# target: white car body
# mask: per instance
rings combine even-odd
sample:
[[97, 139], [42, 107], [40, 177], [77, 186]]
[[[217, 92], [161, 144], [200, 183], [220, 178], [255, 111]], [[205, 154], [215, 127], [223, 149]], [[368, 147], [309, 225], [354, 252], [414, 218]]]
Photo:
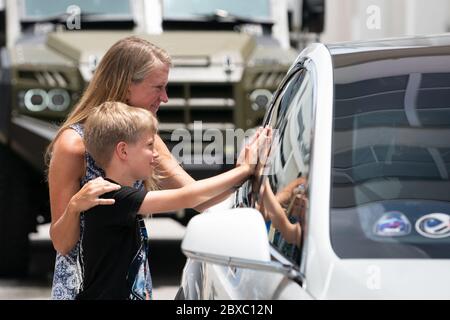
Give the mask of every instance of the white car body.
[[[450, 168], [448, 154], [438, 152], [450, 148], [450, 127], [444, 119], [436, 131], [426, 128], [426, 113], [417, 104], [411, 109], [412, 103], [419, 99], [419, 94], [412, 97], [413, 90], [425, 82], [420, 80], [428, 75], [438, 75], [442, 81], [448, 81], [450, 73], [450, 35], [363, 43], [352, 43], [331, 47], [320, 44], [313, 44], [304, 50], [293, 65], [291, 71], [301, 62], [309, 69], [314, 89], [314, 103], [310, 133], [313, 146], [301, 146], [310, 149], [310, 158], [300, 157], [294, 147], [277, 177], [278, 182], [292, 175], [293, 165], [299, 171], [308, 172], [309, 206], [303, 231], [305, 235], [302, 242], [300, 263], [296, 265], [277, 250], [270, 242], [262, 215], [251, 204], [244, 208], [234, 208], [239, 194], [210, 209], [207, 213], [194, 217], [188, 226], [182, 249], [188, 258], [177, 299], [450, 299], [450, 261], [447, 256], [428, 250], [436, 244], [445, 249], [450, 236], [446, 233], [433, 237], [431, 228], [418, 230], [414, 223], [409, 226], [407, 238], [402, 238], [401, 226], [384, 235], [371, 234], [376, 217], [380, 218], [391, 207], [397, 205], [412, 220], [418, 221], [434, 210], [421, 212], [427, 206], [441, 206], [444, 215], [450, 215], [450, 199], [445, 193], [449, 183], [448, 172]], [[371, 81], [383, 73], [387, 80], [406, 74], [405, 89], [387, 93], [395, 95], [399, 91], [404, 105], [397, 111], [393, 108], [390, 112], [404, 112], [409, 127], [359, 127], [358, 136], [352, 136], [345, 130], [336, 133], [344, 138], [333, 144], [333, 113], [336, 81], [345, 86], [347, 81]], [[401, 174], [397, 177], [377, 175], [379, 163], [365, 163], [374, 170], [360, 171], [352, 167], [347, 171], [333, 168], [333, 151], [345, 150], [361, 142], [358, 148], [371, 148], [378, 162], [384, 162], [376, 153], [378, 148], [387, 146], [395, 149], [394, 156], [387, 155], [381, 171], [394, 167]], [[342, 241], [346, 236], [338, 230], [354, 231], [353, 227], [345, 228], [348, 221], [333, 217], [352, 216], [359, 217], [361, 243], [355, 243], [355, 253], [346, 250]], [[416, 146], [424, 147], [432, 162], [395, 163], [395, 156], [402, 150], [415, 150]], [[342, 179], [354, 179], [353, 196], [346, 199], [346, 184], [336, 185], [335, 203], [343, 202], [336, 207], [332, 202], [332, 179], [338, 177]], [[407, 169], [416, 166], [417, 176], [413, 175], [411, 181], [402, 179], [402, 165]], [[287, 119], [287, 134], [297, 137], [300, 133]], [[358, 126], [365, 112], [352, 117], [352, 126]], [[363, 93], [357, 98], [341, 99], [341, 103], [377, 95]], [[283, 83], [273, 98], [272, 107], [283, 93]], [[350, 199], [362, 203], [358, 208], [344, 203]], [[428, 180], [424, 178], [431, 167], [436, 177]], [[401, 203], [403, 193], [408, 191], [412, 198]], [[365, 253], [364, 245], [371, 244], [378, 247]], [[445, 108], [435, 108], [444, 115], [448, 112]], [[346, 64], [358, 70], [356, 76]], [[420, 192], [413, 188], [415, 182], [421, 188]], [[425, 87], [420, 94], [432, 92]], [[387, 143], [392, 138], [398, 145]], [[360, 86], [363, 91], [372, 87]], [[354, 182], [366, 173], [359, 183]], [[301, 130], [303, 137], [309, 130]], [[423, 200], [423, 207], [417, 204]], [[331, 205], [335, 210], [330, 214]]]

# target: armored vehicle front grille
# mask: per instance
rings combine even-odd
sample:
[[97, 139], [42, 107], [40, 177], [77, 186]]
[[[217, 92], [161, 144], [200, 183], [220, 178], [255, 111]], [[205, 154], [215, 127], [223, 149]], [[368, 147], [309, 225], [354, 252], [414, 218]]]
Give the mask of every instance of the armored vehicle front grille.
[[279, 70], [275, 71], [260, 71], [256, 72], [248, 83], [248, 85], [252, 86], [254, 88], [266, 88], [271, 90], [275, 90], [281, 82], [284, 77], [286, 73], [286, 70]]
[[206, 83], [170, 83], [167, 90], [169, 98], [169, 103], [161, 105], [158, 115], [159, 120], [164, 127], [168, 127], [172, 123], [175, 129], [181, 125], [187, 126], [195, 121], [202, 121], [206, 125], [209, 123], [226, 124], [230, 124], [234, 123], [234, 115], [235, 101], [233, 89], [233, 85], [221, 83], [216, 84]]
[[45, 87], [53, 87], [66, 88], [69, 86], [69, 82], [63, 73], [55, 71], [39, 71], [23, 70], [18, 71], [18, 76], [21, 81], [27, 82], [31, 85], [38, 84]]

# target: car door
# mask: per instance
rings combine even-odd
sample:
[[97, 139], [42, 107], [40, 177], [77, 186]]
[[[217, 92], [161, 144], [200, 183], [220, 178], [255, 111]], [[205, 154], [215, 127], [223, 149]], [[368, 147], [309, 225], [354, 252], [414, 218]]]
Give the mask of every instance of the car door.
[[[245, 183], [236, 195], [235, 207], [252, 207], [258, 209], [265, 217], [272, 258], [301, 272], [306, 253], [303, 251], [308, 211], [308, 181], [311, 153], [314, 110], [314, 84], [315, 76], [312, 64], [307, 59], [294, 66], [286, 77], [275, 95], [263, 124], [272, 128], [272, 141], [266, 153], [260, 156], [254, 179]], [[300, 299], [309, 297], [302, 287], [303, 281], [300, 277], [296, 279], [289, 279], [282, 274], [270, 272], [209, 264], [204, 264], [203, 298], [208, 299]]]

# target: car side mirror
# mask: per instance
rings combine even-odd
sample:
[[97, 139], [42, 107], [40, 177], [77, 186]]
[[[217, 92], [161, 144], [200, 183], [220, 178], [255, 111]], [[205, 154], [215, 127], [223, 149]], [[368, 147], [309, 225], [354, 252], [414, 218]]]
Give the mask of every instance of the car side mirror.
[[249, 208], [238, 208], [204, 213], [192, 218], [187, 226], [186, 232], [181, 246], [184, 253], [189, 257], [196, 258], [196, 257], [222, 260], [227, 262], [231, 259], [239, 259], [252, 260], [263, 263], [270, 262], [270, 251], [266, 228], [263, 217], [257, 210]]
[[270, 247], [266, 226], [261, 213], [254, 209], [250, 208], [238, 208], [234, 209], [220, 210], [200, 214], [192, 218], [187, 226], [186, 231], [181, 247], [184, 254], [189, 258], [220, 265], [268, 271], [281, 273], [292, 279], [297, 279], [301, 280], [302, 276], [292, 265], [284, 264], [271, 260]]

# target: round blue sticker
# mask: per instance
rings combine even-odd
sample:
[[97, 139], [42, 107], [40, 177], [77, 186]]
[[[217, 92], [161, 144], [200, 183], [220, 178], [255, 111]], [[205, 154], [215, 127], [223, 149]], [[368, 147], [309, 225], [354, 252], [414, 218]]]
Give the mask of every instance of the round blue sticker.
[[423, 236], [429, 238], [444, 238], [450, 236], [450, 215], [443, 213], [432, 213], [421, 217], [422, 218], [418, 219], [415, 225], [416, 231]]

